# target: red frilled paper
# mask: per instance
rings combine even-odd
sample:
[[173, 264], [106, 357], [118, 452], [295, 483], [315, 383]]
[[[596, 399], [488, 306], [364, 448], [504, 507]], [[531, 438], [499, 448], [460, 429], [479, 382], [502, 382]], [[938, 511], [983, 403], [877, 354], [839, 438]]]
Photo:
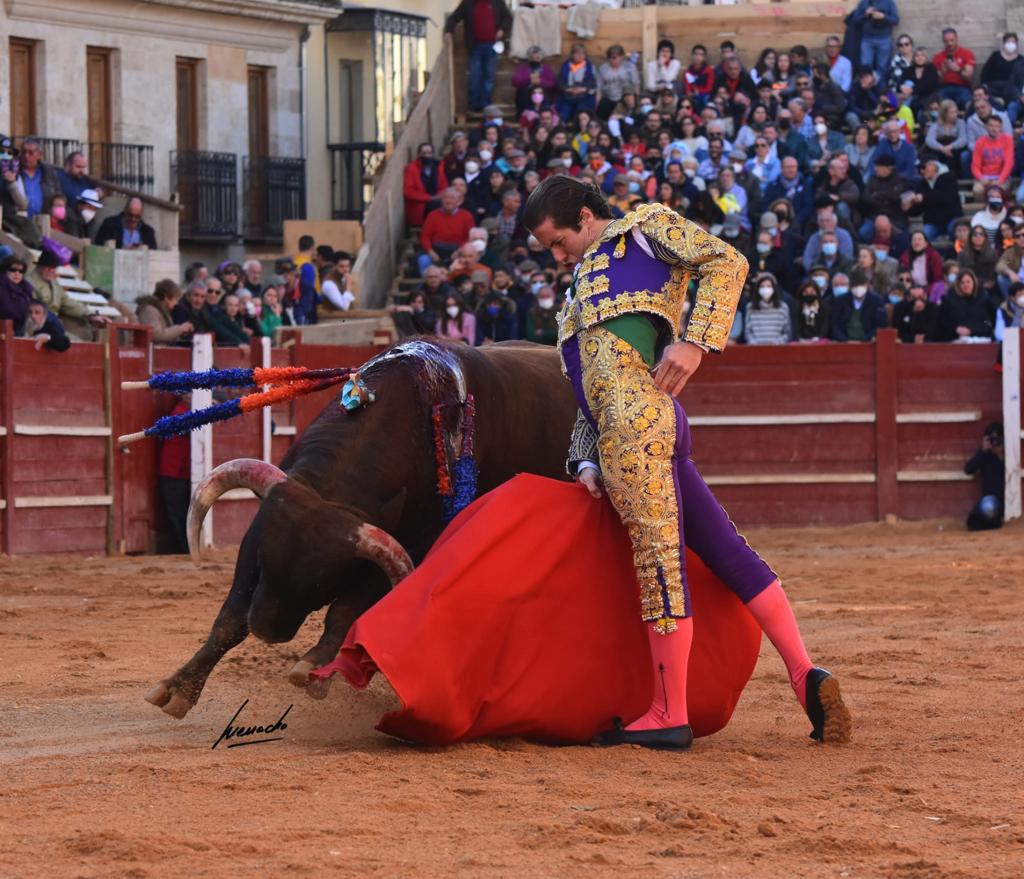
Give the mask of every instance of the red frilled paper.
[[[420, 566], [355, 623], [335, 660], [314, 673], [323, 678], [339, 672], [355, 687], [364, 688], [377, 670], [385, 675], [404, 707], [383, 717], [377, 729], [401, 738], [435, 745], [488, 737], [517, 736], [550, 743], [584, 743], [618, 716], [628, 723], [645, 712], [652, 698], [653, 678], [628, 536], [608, 500], [595, 501], [582, 486], [523, 474], [475, 501], [450, 524]], [[726, 726], [757, 661], [761, 631], [740, 600], [689, 551], [687, 568], [695, 621], [688, 684], [688, 709], [695, 736], [708, 736]]]

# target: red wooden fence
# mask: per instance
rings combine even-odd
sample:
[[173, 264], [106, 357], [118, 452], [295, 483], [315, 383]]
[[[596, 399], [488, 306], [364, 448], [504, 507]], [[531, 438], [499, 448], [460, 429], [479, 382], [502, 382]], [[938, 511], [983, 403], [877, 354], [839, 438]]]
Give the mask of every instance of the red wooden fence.
[[[796, 525], [853, 523], [896, 515], [907, 519], [965, 515], [978, 488], [961, 474], [963, 463], [977, 447], [984, 424], [1002, 417], [996, 345], [899, 345], [888, 330], [873, 344], [731, 348], [721, 357], [709, 357], [684, 393], [683, 401], [694, 427], [695, 460], [734, 519], [742, 524]], [[0, 323], [0, 552], [152, 552], [164, 527], [156, 493], [156, 442], [144, 441], [118, 449], [113, 439], [148, 425], [171, 408], [172, 397], [144, 391], [120, 392], [120, 381], [143, 379], [154, 371], [190, 368], [190, 350], [152, 346], [145, 327], [122, 327], [104, 344], [75, 344], [68, 352], [36, 351], [31, 340], [12, 339], [10, 323]], [[272, 365], [357, 366], [381, 349], [306, 345], [296, 333], [272, 353]], [[323, 393], [274, 407], [271, 459], [276, 463], [333, 396]], [[257, 412], [215, 426], [212, 462], [263, 455], [262, 419]], [[219, 544], [237, 543], [256, 509], [256, 500], [241, 496], [216, 505], [213, 538]], [[217, 367], [260, 365], [256, 346], [248, 357], [236, 349], [215, 349]]]

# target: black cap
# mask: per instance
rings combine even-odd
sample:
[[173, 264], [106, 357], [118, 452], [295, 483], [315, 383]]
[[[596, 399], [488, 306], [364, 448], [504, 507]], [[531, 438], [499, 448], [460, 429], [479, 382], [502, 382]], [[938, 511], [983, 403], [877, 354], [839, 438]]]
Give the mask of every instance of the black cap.
[[61, 264], [59, 258], [51, 251], [44, 248], [41, 251], [36, 263], [37, 268], [58, 268]]
[[894, 167], [896, 163], [894, 158], [888, 154], [883, 154], [874, 159], [874, 164], [877, 166], [885, 166]]

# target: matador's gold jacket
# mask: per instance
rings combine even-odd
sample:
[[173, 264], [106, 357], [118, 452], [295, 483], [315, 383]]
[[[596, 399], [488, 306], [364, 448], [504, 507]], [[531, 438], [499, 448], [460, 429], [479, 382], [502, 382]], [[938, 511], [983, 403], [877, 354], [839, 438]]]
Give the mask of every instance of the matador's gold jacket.
[[[660, 318], [668, 337], [678, 339], [690, 278], [697, 278], [697, 292], [684, 339], [717, 353], [725, 348], [748, 268], [747, 260], [734, 248], [662, 205], [650, 204], [639, 207], [621, 219], [611, 222], [585, 253], [574, 278], [573, 292], [559, 315], [559, 346], [581, 331], [626, 313], [645, 313]], [[569, 450], [569, 471], [574, 476], [576, 464], [582, 460], [596, 461], [597, 432], [581, 412], [577, 417]]]

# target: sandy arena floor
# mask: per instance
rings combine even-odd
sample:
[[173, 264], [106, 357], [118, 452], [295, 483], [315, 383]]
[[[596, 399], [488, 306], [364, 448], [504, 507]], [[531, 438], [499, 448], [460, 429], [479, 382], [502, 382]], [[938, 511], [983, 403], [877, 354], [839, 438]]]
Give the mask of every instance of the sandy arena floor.
[[[891, 877], [897, 879], [1024, 876], [1024, 700], [1020, 683], [1024, 644], [1024, 525], [968, 536], [956, 522], [750, 532], [750, 541], [781, 569], [813, 657], [838, 673], [855, 718], [855, 743], [846, 747], [816, 746], [769, 644], [729, 728], [680, 756], [634, 749], [548, 748], [511, 740], [432, 750], [402, 745], [375, 732], [372, 726], [391, 698], [384, 684], [358, 695], [338, 681], [324, 703], [310, 700], [285, 680], [291, 663], [318, 635], [309, 622], [291, 648], [246, 642], [215, 670], [197, 708], [179, 723], [142, 700], [146, 689], [183, 663], [203, 638], [229, 585], [235, 554], [221, 551], [198, 572], [185, 558], [0, 558], [0, 767], [0, 877], [127, 877], [346, 876], [389, 877]], [[274, 720], [293, 702], [283, 741], [232, 750], [210, 747], [245, 698], [251, 722]]]

